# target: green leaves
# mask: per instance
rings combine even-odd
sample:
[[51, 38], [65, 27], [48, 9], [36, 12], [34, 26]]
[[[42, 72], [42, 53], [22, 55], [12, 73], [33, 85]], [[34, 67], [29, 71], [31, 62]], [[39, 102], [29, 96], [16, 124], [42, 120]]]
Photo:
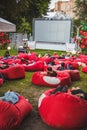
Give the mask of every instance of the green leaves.
[[[20, 0], [17, 4], [16, 0], [9, 0], [9, 2], [6, 1], [8, 0], [2, 0], [4, 1], [0, 1], [0, 17], [4, 18], [10, 21], [15, 24], [16, 24], [17, 29], [17, 33], [19, 31], [23, 32], [21, 31], [25, 32], [23, 31], [25, 30], [29, 32], [31, 31], [32, 26], [32, 22], [33, 18], [39, 18], [43, 15], [41, 14], [46, 14], [47, 10], [48, 12], [48, 7], [51, 0]], [[25, 18], [25, 22], [21, 19]], [[22, 27], [20, 27], [21, 25]], [[21, 28], [23, 27], [23, 29]]]
[[82, 20], [87, 21], [87, 0], [75, 0], [75, 4], [74, 11], [76, 13], [77, 17], [81, 19]]
[[19, 27], [18, 32], [24, 33], [27, 32], [25, 33], [30, 33], [31, 31], [31, 27], [29, 23], [29, 22], [26, 21], [25, 17], [23, 18], [21, 18], [21, 25]]

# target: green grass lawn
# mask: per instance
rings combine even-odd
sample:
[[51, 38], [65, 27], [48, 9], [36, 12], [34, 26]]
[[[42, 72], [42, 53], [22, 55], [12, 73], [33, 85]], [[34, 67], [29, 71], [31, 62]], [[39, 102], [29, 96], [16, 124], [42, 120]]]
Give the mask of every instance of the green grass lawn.
[[[38, 99], [42, 92], [43, 92], [48, 89], [51, 89], [47, 87], [33, 85], [31, 82], [32, 74], [35, 72], [26, 72], [26, 75], [24, 79], [12, 80], [8, 81], [8, 80], [4, 82], [3, 86], [0, 88], [0, 96], [2, 96], [7, 90], [12, 89], [14, 91], [15, 91], [29, 99], [29, 100], [34, 107], [34, 109], [38, 110], [37, 109], [37, 105]], [[76, 86], [78, 86], [83, 89], [83, 90], [87, 92], [87, 74], [86, 74], [82, 72], [81, 73], [81, 69], [80, 67], [80, 71], [81, 79], [79, 81], [73, 82], [72, 86], [69, 87]], [[39, 54], [45, 55], [43, 54], [46, 53], [53, 54], [54, 52], [55, 51], [47, 50], [31, 50], [37, 52]], [[10, 50], [10, 55], [17, 55], [18, 53], [16, 49], [14, 50]], [[3, 56], [5, 51], [6, 50], [0, 50], [0, 56]], [[66, 52], [62, 52], [56, 51], [56, 53], [60, 55], [61, 53], [65, 53]]]

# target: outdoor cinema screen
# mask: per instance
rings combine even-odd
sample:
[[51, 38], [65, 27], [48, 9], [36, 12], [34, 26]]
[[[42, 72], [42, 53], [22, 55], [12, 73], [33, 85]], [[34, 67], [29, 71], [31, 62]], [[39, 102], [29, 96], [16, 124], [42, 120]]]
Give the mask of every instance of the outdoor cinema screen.
[[68, 42], [68, 43], [70, 42], [71, 30], [71, 20], [48, 20], [38, 19], [34, 19], [33, 34], [35, 43], [36, 42], [48, 42], [52, 43], [50, 42], [55, 43], [53, 42], [58, 43], [64, 43]]

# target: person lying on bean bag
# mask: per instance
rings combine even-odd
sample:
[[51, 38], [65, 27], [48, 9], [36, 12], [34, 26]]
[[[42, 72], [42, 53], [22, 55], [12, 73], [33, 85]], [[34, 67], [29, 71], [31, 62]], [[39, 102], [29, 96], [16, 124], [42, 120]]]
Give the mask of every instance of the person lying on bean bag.
[[[70, 93], [79, 97], [83, 99], [87, 100], [87, 93], [82, 90], [78, 87], [72, 87], [71, 91], [68, 93]], [[59, 85], [57, 88], [55, 88], [51, 93], [50, 91], [50, 95], [55, 94], [58, 92], [68, 92], [68, 86], [65, 86], [63, 87]]]
[[5, 96], [0, 97], [0, 101], [1, 100], [12, 103], [13, 104], [17, 103], [19, 100], [19, 94], [11, 90], [9, 90], [3, 95]]
[[57, 85], [59, 86], [57, 87], [52, 91], [51, 90], [50, 95], [55, 94], [58, 92], [67, 92], [68, 88], [68, 86], [64, 86], [62, 87], [61, 85]]
[[61, 62], [61, 65], [56, 69], [61, 71], [67, 69], [65, 67], [65, 63], [63, 62]]
[[3, 60], [5, 60], [13, 57], [10, 56], [10, 54], [8, 50], [7, 50], [4, 54]]
[[29, 115], [29, 114], [33, 108], [28, 99], [27, 100], [24, 96], [20, 95], [17, 93], [11, 90], [7, 91], [0, 99], [1, 99], [0, 102], [0, 130], [16, 130], [16, 127], [18, 130], [18, 128], [25, 117]]

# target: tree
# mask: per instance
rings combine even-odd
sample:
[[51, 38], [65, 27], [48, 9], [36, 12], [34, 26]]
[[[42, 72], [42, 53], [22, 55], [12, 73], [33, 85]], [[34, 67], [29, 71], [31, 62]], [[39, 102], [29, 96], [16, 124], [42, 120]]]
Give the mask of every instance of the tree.
[[82, 20], [85, 21], [87, 21], [87, 0], [75, 0], [75, 4], [74, 11], [75, 12], [77, 17]]
[[25, 17], [21, 19], [21, 24], [18, 29], [18, 32], [26, 33], [27, 31], [28, 35], [31, 31], [31, 27], [28, 21], [27, 23]]
[[51, 0], [9, 0], [9, 2], [6, 1], [8, 0], [4, 0], [0, 2], [0, 16], [3, 18], [7, 19], [9, 21], [14, 22], [12, 23], [16, 24], [17, 28], [18, 31], [20, 27], [21, 24], [22, 26], [22, 21], [23, 23], [22, 19], [25, 18], [25, 25], [27, 21], [28, 23], [29, 21], [29, 24], [32, 28], [32, 22], [33, 18], [38, 18], [42, 16], [42, 14], [46, 14], [46, 13], [48, 10], [48, 5], [49, 5]]
[[22, 13], [23, 18], [25, 15], [26, 20], [29, 21], [30, 25], [31, 23], [31, 27], [32, 29], [32, 24], [33, 18], [41, 18], [42, 16], [42, 14], [46, 14], [48, 10], [48, 6], [50, 2], [50, 0], [31, 0], [29, 6], [29, 8], [27, 8], [27, 11]]
[[20, 0], [17, 4], [16, 0], [9, 0], [9, 2], [6, 1], [8, 0], [4, 0], [0, 2], [0, 15], [1, 17], [6, 19], [10, 21], [15, 23], [15, 25], [17, 21], [18, 22], [19, 17], [22, 17], [20, 16], [21, 12], [23, 12], [24, 10], [24, 13], [29, 6], [29, 2], [28, 4], [27, 0]]

